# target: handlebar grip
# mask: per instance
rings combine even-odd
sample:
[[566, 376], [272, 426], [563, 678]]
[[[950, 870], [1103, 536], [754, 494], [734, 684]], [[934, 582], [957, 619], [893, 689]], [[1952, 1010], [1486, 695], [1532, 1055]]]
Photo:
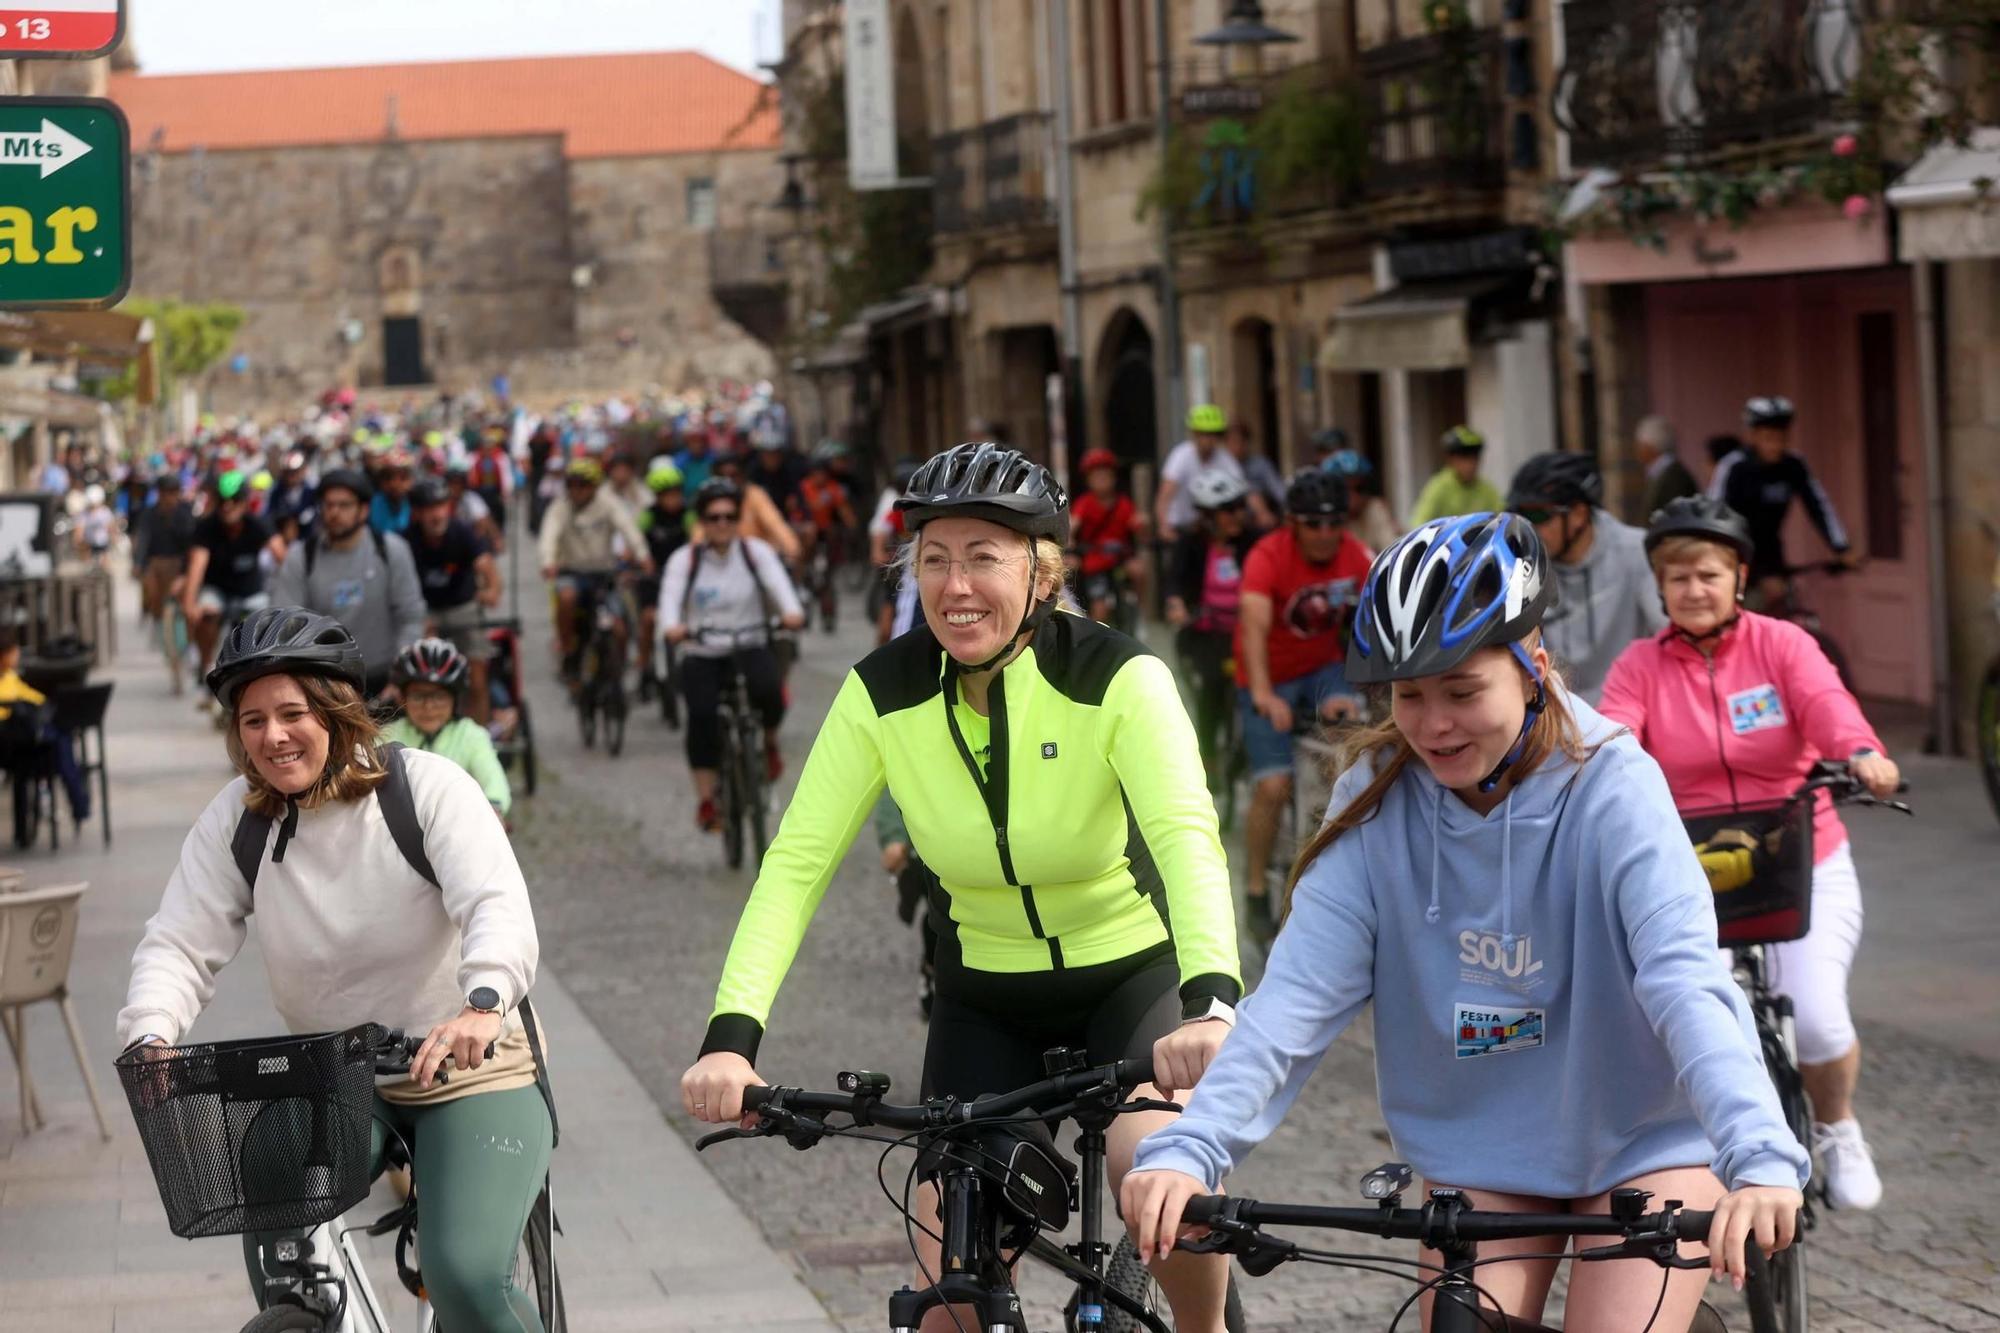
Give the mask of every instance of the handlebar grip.
[[1671, 1231], [1678, 1239], [1705, 1242], [1711, 1230], [1713, 1210], [1702, 1210], [1680, 1209], [1671, 1218]]
[[771, 1085], [753, 1085], [743, 1089], [743, 1110], [747, 1113], [761, 1110], [781, 1089]]
[[1227, 1196], [1217, 1195], [1204, 1195], [1190, 1198], [1183, 1207], [1182, 1222], [1194, 1225], [1207, 1225], [1213, 1222], [1228, 1201]]

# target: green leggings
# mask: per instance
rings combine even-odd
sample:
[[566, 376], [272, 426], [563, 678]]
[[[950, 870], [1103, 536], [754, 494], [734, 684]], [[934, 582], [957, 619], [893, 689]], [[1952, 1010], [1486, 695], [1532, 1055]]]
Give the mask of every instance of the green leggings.
[[[425, 1106], [398, 1105], [376, 1098], [372, 1142], [376, 1174], [383, 1168], [386, 1119], [411, 1146], [420, 1201], [418, 1243], [425, 1288], [441, 1328], [456, 1333], [495, 1331], [545, 1333], [532, 1296], [513, 1285], [513, 1270], [524, 1227], [548, 1172], [553, 1129], [540, 1091], [533, 1085], [509, 1091], [477, 1093], [447, 1102]], [[262, 1305], [265, 1275], [260, 1251], [285, 1233], [245, 1233], [242, 1243], [250, 1279]]]

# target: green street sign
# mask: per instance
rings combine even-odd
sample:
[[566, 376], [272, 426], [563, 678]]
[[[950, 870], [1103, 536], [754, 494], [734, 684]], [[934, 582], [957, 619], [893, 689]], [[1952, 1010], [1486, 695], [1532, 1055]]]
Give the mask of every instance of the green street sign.
[[0, 97], [0, 307], [39, 306], [105, 308], [123, 298], [130, 281], [129, 216], [129, 126], [118, 106], [102, 99]]

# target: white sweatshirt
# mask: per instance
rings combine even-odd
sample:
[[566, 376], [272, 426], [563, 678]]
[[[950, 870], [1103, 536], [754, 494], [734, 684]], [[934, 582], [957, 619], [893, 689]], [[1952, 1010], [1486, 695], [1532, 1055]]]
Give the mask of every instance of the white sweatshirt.
[[[371, 1021], [420, 1034], [459, 1014], [471, 989], [491, 986], [507, 1010], [508, 1046], [521, 1043], [514, 1007], [535, 981], [539, 943], [523, 876], [496, 816], [477, 782], [450, 759], [407, 748], [402, 755], [429, 857], [443, 888], [424, 880], [399, 852], [375, 797], [301, 810], [282, 862], [263, 861], [253, 903], [272, 997], [287, 1030], [300, 1033], [340, 1030]], [[161, 903], [135, 953], [126, 1006], [117, 1019], [121, 1046], [150, 1033], [176, 1044], [213, 996], [215, 973], [239, 953], [253, 897], [231, 854], [231, 839], [244, 811], [247, 780], [238, 776], [212, 800], [189, 833]], [[451, 1081], [453, 1091], [470, 1091], [471, 1077]]]

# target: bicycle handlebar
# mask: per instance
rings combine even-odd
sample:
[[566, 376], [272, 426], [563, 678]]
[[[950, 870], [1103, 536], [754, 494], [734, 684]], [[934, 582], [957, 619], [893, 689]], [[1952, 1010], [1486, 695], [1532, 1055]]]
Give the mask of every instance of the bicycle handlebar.
[[1270, 1203], [1234, 1196], [1198, 1196], [1187, 1201], [1182, 1216], [1185, 1223], [1209, 1226], [1236, 1224], [1241, 1227], [1286, 1226], [1340, 1230], [1429, 1243], [1448, 1235], [1469, 1243], [1548, 1235], [1654, 1237], [1701, 1241], [1709, 1235], [1713, 1212], [1673, 1206], [1624, 1219], [1608, 1214], [1544, 1214], [1455, 1209], [1448, 1213], [1434, 1205], [1421, 1208], [1383, 1207], [1329, 1207]]
[[[386, 1030], [375, 1052], [375, 1071], [378, 1077], [408, 1073], [418, 1050], [422, 1047], [428, 1036], [407, 1035], [400, 1027]], [[440, 1086], [449, 1082], [447, 1069], [442, 1066], [435, 1073], [435, 1080]], [[483, 1056], [489, 1060], [495, 1055], [496, 1043], [488, 1042]], [[449, 1062], [452, 1057], [448, 1052], [444, 1059]]]

